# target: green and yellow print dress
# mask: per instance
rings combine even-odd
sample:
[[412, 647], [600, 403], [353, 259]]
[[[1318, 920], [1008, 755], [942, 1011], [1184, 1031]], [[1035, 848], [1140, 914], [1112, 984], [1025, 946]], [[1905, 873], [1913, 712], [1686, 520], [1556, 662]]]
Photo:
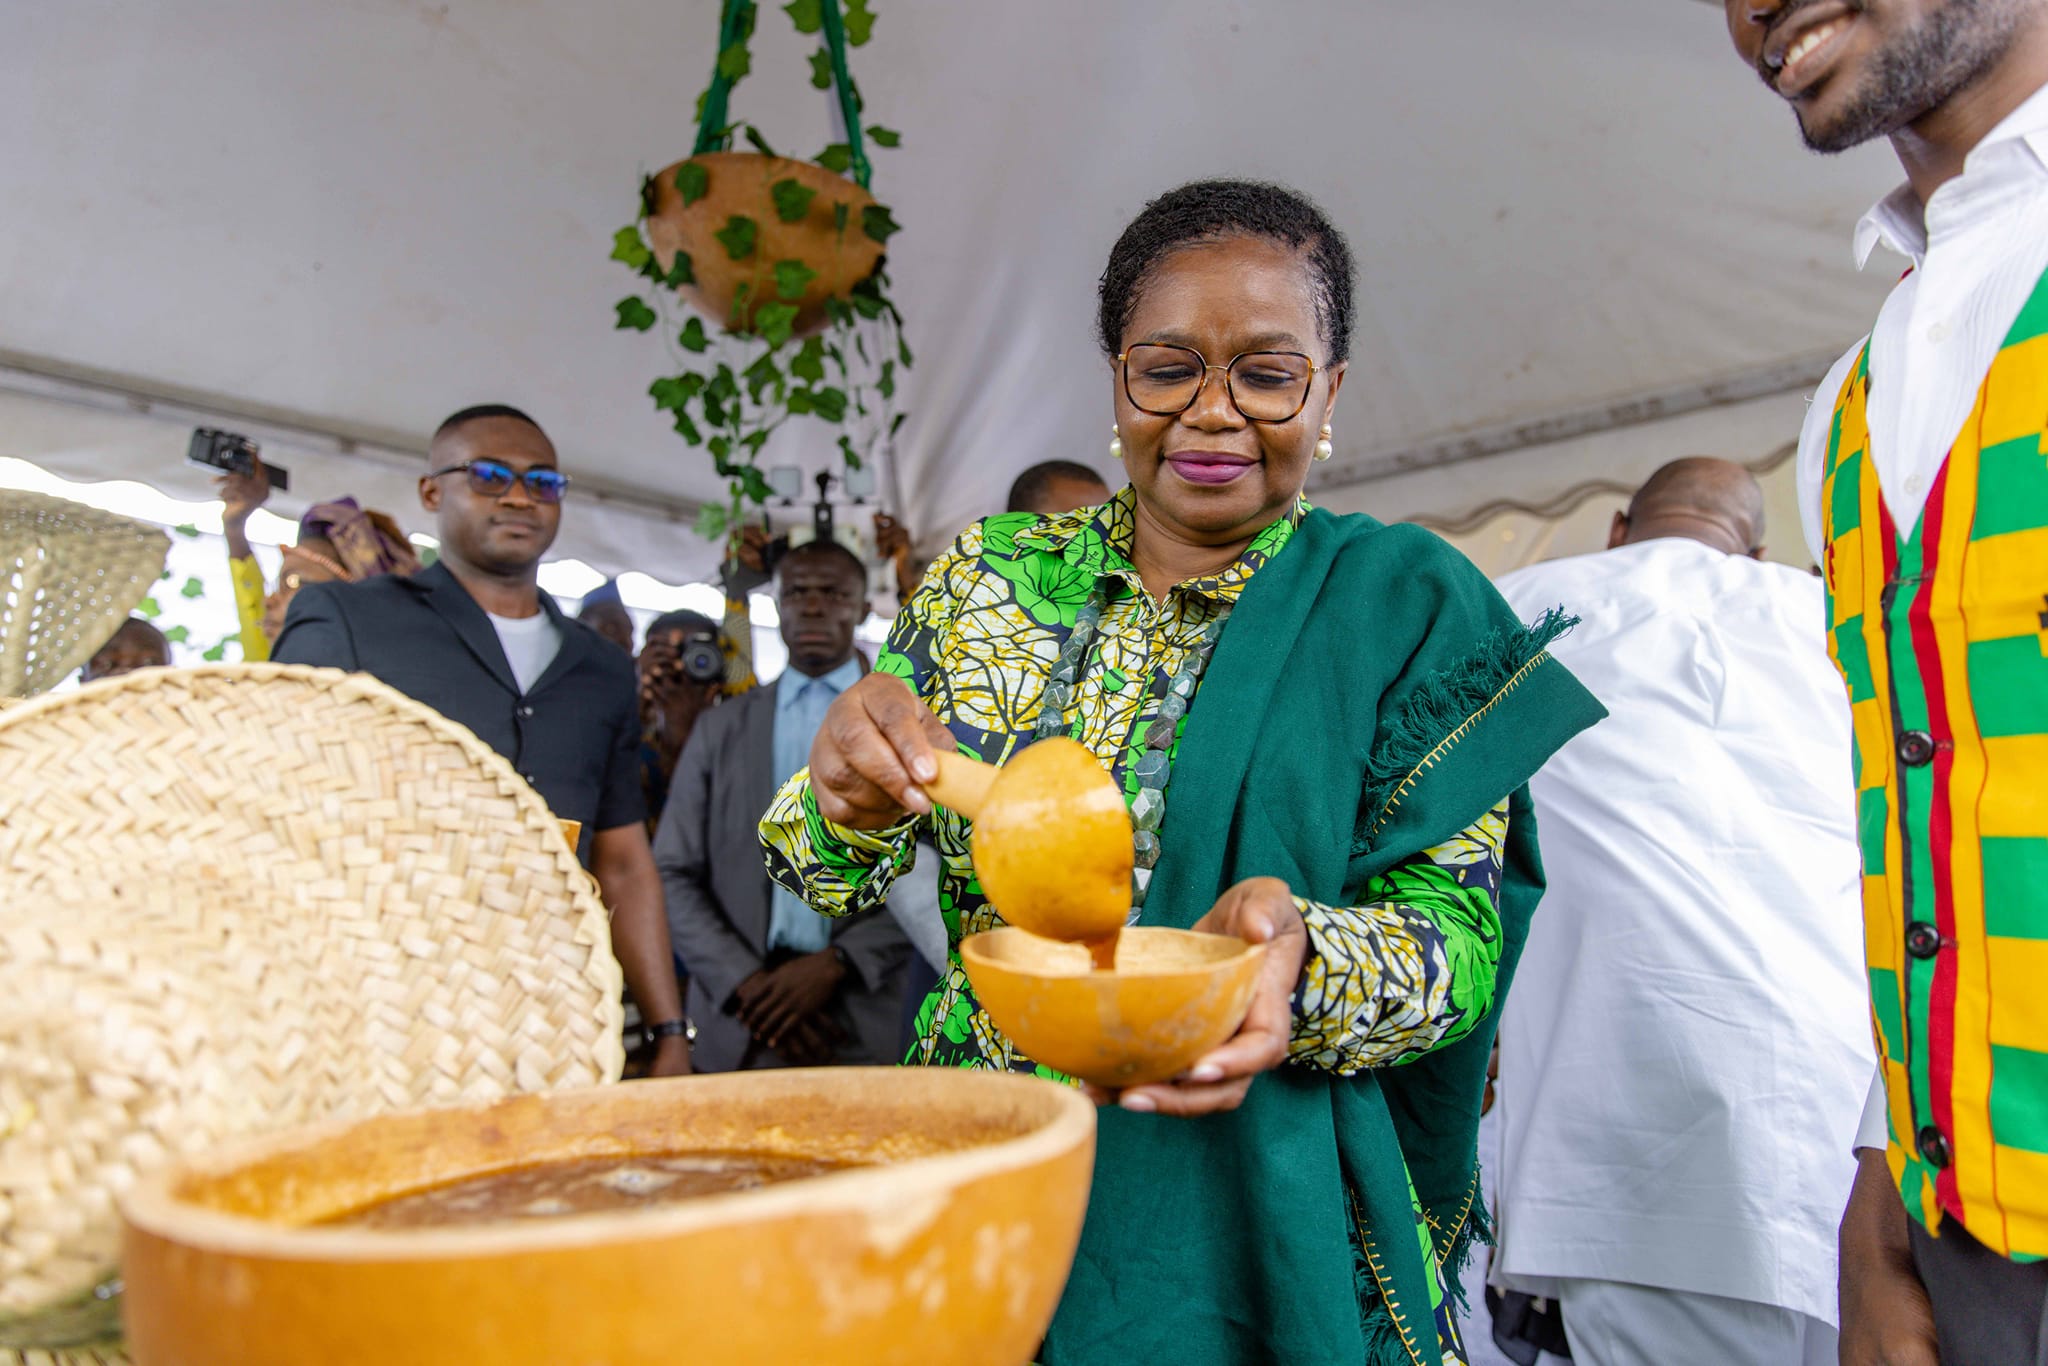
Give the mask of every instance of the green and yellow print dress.
[[[1286, 545], [1308, 504], [1268, 527], [1222, 572], [1177, 584], [1161, 602], [1148, 597], [1129, 558], [1135, 525], [1133, 493], [1127, 488], [1103, 506], [1057, 517], [1007, 513], [971, 526], [928, 570], [919, 591], [899, 617], [877, 669], [900, 676], [950, 728], [962, 753], [999, 764], [1031, 739], [1049, 677], [1079, 612], [1101, 580], [1111, 580], [1094, 647], [1066, 709], [1073, 737], [1093, 751], [1133, 800], [1142, 791], [1134, 771], [1170, 679], [1201, 644], [1204, 628], [1233, 605], [1254, 574]], [[1366, 905], [1336, 908], [1297, 898], [1312, 947], [1297, 994], [1290, 1062], [1341, 1074], [1395, 1064], [1464, 1037], [1490, 1009], [1501, 944], [1496, 908], [1507, 822], [1505, 799], [1469, 830], [1382, 875]], [[923, 1005], [909, 1064], [1012, 1069], [1065, 1080], [1021, 1054], [978, 1007], [956, 950], [963, 937], [1004, 924], [982, 893], [969, 858], [970, 823], [944, 808], [879, 831], [853, 831], [822, 819], [804, 770], [779, 791], [761, 825], [771, 877], [825, 914], [848, 914], [883, 902], [895, 877], [912, 863], [920, 834], [943, 858], [939, 899], [953, 952], [948, 970]], [[1432, 1295], [1447, 1364], [1463, 1360], [1439, 1276]]]

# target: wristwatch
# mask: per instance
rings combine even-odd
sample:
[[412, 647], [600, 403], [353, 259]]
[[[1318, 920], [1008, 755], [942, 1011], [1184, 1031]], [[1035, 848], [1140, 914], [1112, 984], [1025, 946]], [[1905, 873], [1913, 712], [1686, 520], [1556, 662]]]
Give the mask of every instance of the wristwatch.
[[646, 1042], [652, 1043], [664, 1038], [680, 1036], [691, 1042], [695, 1040], [697, 1033], [696, 1026], [685, 1017], [656, 1022], [643, 1026], [643, 1035]]

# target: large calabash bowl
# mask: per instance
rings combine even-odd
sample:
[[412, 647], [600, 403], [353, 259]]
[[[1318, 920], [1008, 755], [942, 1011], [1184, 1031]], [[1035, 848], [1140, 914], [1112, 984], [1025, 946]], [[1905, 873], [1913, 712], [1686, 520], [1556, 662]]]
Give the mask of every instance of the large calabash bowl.
[[959, 953], [978, 1000], [998, 1028], [1032, 1060], [1111, 1090], [1169, 1080], [1236, 1033], [1247, 1013], [1266, 948], [1231, 937], [1141, 925], [1120, 932], [1113, 972], [1094, 971], [1089, 949], [1008, 926], [964, 939]]
[[[175, 1166], [137, 1185], [124, 1201], [127, 1333], [137, 1366], [448, 1366], [607, 1366], [672, 1360], [716, 1364], [1027, 1363], [1041, 1339], [1068, 1274], [1087, 1201], [1094, 1145], [1094, 1109], [1072, 1089], [1019, 1076], [932, 1069], [829, 1069], [706, 1076], [540, 1095], [463, 1108], [409, 1112], [264, 1138]], [[422, 1230], [310, 1226], [402, 1193], [535, 1163], [705, 1150], [749, 1151], [882, 1164], [648, 1209]]]

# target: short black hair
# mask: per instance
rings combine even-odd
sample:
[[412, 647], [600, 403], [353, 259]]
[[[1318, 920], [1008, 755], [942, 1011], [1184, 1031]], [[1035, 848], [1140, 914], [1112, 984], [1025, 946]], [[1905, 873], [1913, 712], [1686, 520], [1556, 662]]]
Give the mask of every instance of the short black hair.
[[719, 625], [704, 614], [689, 609], [679, 609], [661, 614], [649, 624], [645, 638], [651, 642], [658, 635], [673, 630], [682, 630], [687, 638], [707, 634], [717, 638], [721, 633]]
[[816, 539], [790, 548], [777, 563], [776, 572], [778, 580], [785, 569], [801, 558], [827, 557], [841, 561], [844, 567], [861, 585], [864, 593], [867, 579], [867, 568], [857, 554], [835, 539]]
[[1117, 239], [1099, 283], [1098, 335], [1104, 355], [1115, 356], [1147, 278], [1164, 258], [1180, 248], [1240, 236], [1262, 237], [1305, 252], [1316, 289], [1316, 317], [1333, 364], [1347, 360], [1355, 313], [1353, 296], [1354, 264], [1348, 242], [1317, 205], [1295, 190], [1269, 182], [1215, 178], [1185, 184], [1150, 201]]
[[170, 642], [164, 632], [151, 621], [143, 617], [131, 615], [123, 621], [99, 649], [104, 650], [125, 633], [138, 630], [154, 637], [162, 647], [167, 659], [170, 654]]
[[1096, 470], [1071, 460], [1048, 460], [1032, 466], [1018, 476], [1009, 490], [1007, 508], [1008, 512], [1037, 511], [1037, 505], [1056, 480], [1097, 483], [1107, 487], [1107, 482]]
[[463, 408], [444, 419], [434, 431], [432, 440], [438, 440], [447, 433], [472, 421], [493, 418], [508, 418], [523, 421], [545, 435], [544, 431], [534, 419], [521, 410], [511, 405], [499, 403], [486, 403]]
[[615, 611], [625, 615], [631, 621], [631, 612], [618, 597], [603, 597], [601, 598], [586, 598], [579, 606], [576, 616], [577, 620], [584, 621], [593, 613], [608, 611]]

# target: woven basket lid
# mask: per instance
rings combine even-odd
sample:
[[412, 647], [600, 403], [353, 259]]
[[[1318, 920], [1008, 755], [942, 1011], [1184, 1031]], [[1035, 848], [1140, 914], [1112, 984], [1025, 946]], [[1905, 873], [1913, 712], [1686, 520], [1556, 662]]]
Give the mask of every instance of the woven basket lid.
[[112, 1275], [120, 1231], [114, 1200], [143, 1168], [231, 1135], [322, 1119], [616, 1080], [623, 1066], [621, 982], [603, 903], [544, 803], [502, 758], [465, 730], [366, 675], [257, 663], [141, 671], [0, 711], [0, 1183], [0, 1349], [86, 1346], [116, 1329]]
[[24, 697], [44, 692], [89, 660], [144, 597], [163, 572], [170, 538], [158, 528], [67, 500], [24, 491], [0, 489], [0, 697]]

